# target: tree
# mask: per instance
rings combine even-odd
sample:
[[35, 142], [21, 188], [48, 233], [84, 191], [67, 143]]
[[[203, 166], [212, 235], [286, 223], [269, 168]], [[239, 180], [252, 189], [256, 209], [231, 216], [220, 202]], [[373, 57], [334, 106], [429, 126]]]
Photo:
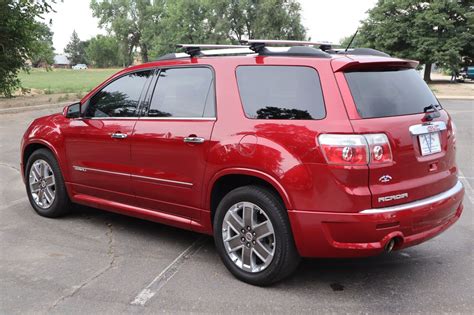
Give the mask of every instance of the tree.
[[418, 60], [425, 65], [424, 77], [425, 81], [430, 82], [431, 67], [433, 63], [449, 68], [458, 68], [462, 61], [462, 56], [472, 56], [474, 51], [474, 43], [473, 0], [432, 0], [428, 1], [408, 0], [379, 0], [376, 6], [368, 12], [370, 16], [361, 24], [359, 41], [366, 46], [381, 50], [398, 57]]
[[70, 42], [69, 42], [64, 50], [72, 64], [78, 64], [87, 63], [85, 50], [89, 42], [85, 41], [81, 41], [76, 31], [74, 30], [71, 36]]
[[52, 65], [54, 62], [54, 52], [53, 43], [52, 36], [53, 38], [53, 33], [48, 25], [43, 23], [37, 23], [37, 29], [38, 39], [34, 42], [31, 53], [30, 57], [33, 67], [36, 67], [44, 65]]
[[119, 43], [114, 36], [108, 36], [98, 35], [90, 40], [86, 52], [87, 60], [97, 67], [102, 68], [117, 66], [121, 64]]
[[125, 66], [131, 65], [133, 58], [133, 53], [136, 48], [139, 48], [143, 62], [148, 62], [148, 57], [149, 44], [151, 41], [150, 34], [152, 34], [151, 29], [160, 29], [159, 23], [160, 21], [160, 13], [164, 6], [164, 0], [157, 0], [153, 1], [147, 0], [92, 0], [90, 5], [94, 16], [99, 18], [99, 25], [115, 35], [120, 44], [122, 57]]
[[28, 69], [27, 60], [31, 58], [35, 50], [35, 45], [43, 38], [39, 30], [39, 24], [38, 20], [46, 13], [52, 10], [51, 4], [56, 2], [53, 0], [18, 1], [10, 0], [0, 1], [0, 94], [10, 98], [14, 91], [20, 87], [21, 83], [17, 76], [19, 71]]
[[155, 28], [153, 50], [154, 54], [161, 54], [174, 49], [174, 44], [179, 43], [231, 43], [238, 44], [240, 40], [248, 38], [259, 38], [282, 39], [301, 40], [306, 39], [306, 31], [301, 22], [301, 6], [296, 0], [196, 0], [192, 1], [184, 0], [166, 1], [166, 9], [162, 11], [160, 28]]
[[134, 50], [139, 52], [143, 62], [147, 62], [150, 54], [154, 56], [173, 51], [177, 43], [238, 43], [239, 40], [247, 38], [300, 39], [306, 39], [306, 31], [301, 22], [301, 5], [295, 0], [153, 0], [92, 0], [91, 5], [94, 15], [99, 18], [99, 25], [106, 28], [120, 43], [122, 54], [125, 61], [124, 65], [129, 65], [132, 61]]

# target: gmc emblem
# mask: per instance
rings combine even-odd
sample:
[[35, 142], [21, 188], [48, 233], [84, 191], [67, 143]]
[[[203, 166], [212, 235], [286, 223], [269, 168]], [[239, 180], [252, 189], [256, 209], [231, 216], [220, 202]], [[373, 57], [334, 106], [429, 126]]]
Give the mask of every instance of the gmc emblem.
[[403, 194], [393, 195], [381, 197], [378, 198], [378, 202], [386, 202], [394, 200], [405, 199], [403, 198], [408, 198], [408, 193], [401, 193]]

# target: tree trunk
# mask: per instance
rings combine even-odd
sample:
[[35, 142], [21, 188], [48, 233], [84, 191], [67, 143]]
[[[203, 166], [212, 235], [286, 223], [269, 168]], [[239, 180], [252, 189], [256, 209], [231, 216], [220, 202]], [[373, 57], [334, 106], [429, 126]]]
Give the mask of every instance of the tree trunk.
[[148, 56], [148, 49], [146, 45], [144, 44], [142, 44], [140, 48], [141, 57], [142, 61], [142, 63], [145, 63], [149, 61]]
[[431, 71], [432, 65], [431, 63], [427, 63], [425, 64], [424, 73], [424, 81], [428, 83], [429, 82], [431, 82]]

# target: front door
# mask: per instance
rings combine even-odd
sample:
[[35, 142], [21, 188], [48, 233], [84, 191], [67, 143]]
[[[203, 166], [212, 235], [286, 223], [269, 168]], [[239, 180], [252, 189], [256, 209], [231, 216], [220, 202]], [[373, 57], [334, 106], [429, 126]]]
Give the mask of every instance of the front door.
[[207, 153], [209, 149], [212, 130], [215, 120], [215, 104], [213, 71], [205, 67], [185, 67], [181, 68], [161, 69], [146, 114], [138, 120], [134, 130], [131, 146], [132, 162], [132, 183], [139, 206], [158, 211], [193, 219], [199, 218], [201, 205], [202, 185], [202, 180], [205, 169]]
[[84, 105], [82, 118], [76, 119], [71, 119], [68, 126], [64, 131], [66, 151], [70, 176], [74, 194], [84, 194], [112, 201], [131, 204], [134, 199], [131, 188], [130, 175], [130, 140], [137, 117], [137, 113], [141, 94], [146, 82], [152, 77], [152, 71], [141, 71], [119, 77], [108, 84], [92, 96]]

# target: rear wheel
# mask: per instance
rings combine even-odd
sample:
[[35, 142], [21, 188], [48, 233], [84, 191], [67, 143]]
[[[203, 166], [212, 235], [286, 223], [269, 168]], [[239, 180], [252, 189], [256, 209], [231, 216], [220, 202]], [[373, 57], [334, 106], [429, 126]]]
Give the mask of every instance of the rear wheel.
[[58, 163], [52, 153], [46, 149], [39, 149], [32, 153], [28, 160], [25, 171], [26, 183], [26, 188], [29, 200], [33, 208], [39, 215], [47, 217], [57, 217], [65, 214], [71, 210], [71, 203], [68, 197], [60, 169]]
[[233, 190], [224, 197], [217, 208], [214, 220], [214, 236], [217, 249], [225, 265], [232, 274], [241, 280], [254, 285], [268, 285], [280, 280], [289, 275], [297, 268], [300, 259], [295, 247], [286, 211], [283, 205], [273, 193], [267, 189], [257, 186], [245, 186]]

